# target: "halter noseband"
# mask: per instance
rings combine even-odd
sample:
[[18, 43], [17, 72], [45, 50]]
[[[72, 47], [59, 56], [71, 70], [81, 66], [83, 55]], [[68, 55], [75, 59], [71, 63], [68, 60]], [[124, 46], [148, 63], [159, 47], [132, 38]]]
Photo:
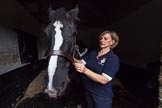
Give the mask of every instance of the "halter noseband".
[[57, 55], [62, 56], [66, 58], [72, 62], [74, 62], [74, 61], [73, 57], [64, 51], [60, 50], [51, 50], [53, 51], [49, 51], [46, 55], [48, 58], [48, 56]]

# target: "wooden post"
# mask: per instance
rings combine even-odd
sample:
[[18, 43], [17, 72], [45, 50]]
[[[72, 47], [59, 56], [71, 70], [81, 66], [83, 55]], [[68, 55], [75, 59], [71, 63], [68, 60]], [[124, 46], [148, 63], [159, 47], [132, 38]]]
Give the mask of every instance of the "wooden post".
[[[159, 103], [158, 108], [162, 108], [162, 65], [161, 65], [160, 69], [159, 80]], [[161, 41], [161, 55], [160, 60], [162, 64], [162, 40]]]

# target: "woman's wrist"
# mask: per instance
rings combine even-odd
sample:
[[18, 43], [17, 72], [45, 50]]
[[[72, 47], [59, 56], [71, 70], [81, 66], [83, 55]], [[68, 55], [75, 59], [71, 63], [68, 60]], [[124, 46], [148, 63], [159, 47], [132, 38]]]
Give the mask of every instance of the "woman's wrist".
[[86, 63], [82, 58], [81, 60], [84, 65], [86, 65]]
[[87, 74], [86, 73], [88, 69], [85, 67], [84, 66], [83, 73], [83, 74]]

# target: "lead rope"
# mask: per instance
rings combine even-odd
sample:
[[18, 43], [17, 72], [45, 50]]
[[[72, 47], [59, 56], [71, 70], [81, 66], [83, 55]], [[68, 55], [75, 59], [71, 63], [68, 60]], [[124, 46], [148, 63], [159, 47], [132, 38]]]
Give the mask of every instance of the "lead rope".
[[76, 33], [74, 34], [75, 36], [73, 41], [75, 42], [73, 42], [74, 44], [73, 52], [72, 57], [75, 57], [76, 53], [77, 46], [76, 43]]

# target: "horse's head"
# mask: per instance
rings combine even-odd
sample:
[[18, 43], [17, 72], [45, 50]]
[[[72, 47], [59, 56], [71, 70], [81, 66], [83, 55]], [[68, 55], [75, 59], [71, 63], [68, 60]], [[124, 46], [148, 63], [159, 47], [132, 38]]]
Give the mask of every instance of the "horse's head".
[[[76, 8], [69, 11], [67, 11], [63, 8], [60, 8], [56, 10], [49, 9], [49, 17], [51, 21], [51, 22], [47, 27], [45, 30], [46, 34], [51, 37], [51, 42], [50, 53], [48, 54], [49, 60], [49, 62], [47, 70], [45, 88], [45, 93], [48, 93], [49, 97], [52, 97], [57, 98], [57, 97], [62, 95], [64, 92], [69, 82], [68, 72], [70, 68], [71, 64], [71, 62], [68, 57], [64, 56], [65, 55], [71, 55], [71, 57], [74, 53], [76, 41], [76, 30], [75, 23], [78, 19], [77, 14], [78, 16], [78, 7], [76, 7]], [[61, 54], [64, 53], [64, 55]]]

